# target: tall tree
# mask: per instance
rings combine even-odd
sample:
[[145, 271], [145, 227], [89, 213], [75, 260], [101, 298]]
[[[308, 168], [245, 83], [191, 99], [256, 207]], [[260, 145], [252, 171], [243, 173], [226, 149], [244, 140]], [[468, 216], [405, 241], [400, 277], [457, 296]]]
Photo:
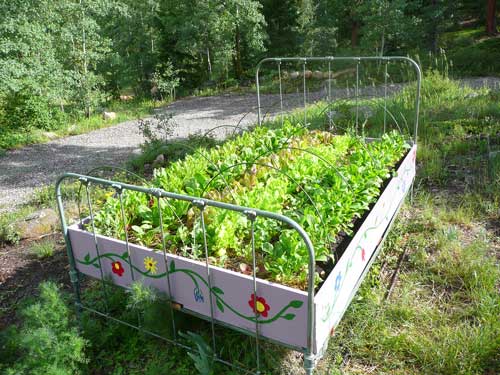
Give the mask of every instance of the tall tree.
[[247, 62], [253, 61], [264, 49], [264, 30], [265, 20], [260, 11], [261, 5], [256, 0], [230, 0], [223, 2], [219, 0], [190, 0], [179, 3], [173, 0], [166, 0], [164, 4], [161, 16], [162, 26], [165, 30], [163, 43], [171, 47], [169, 54], [172, 60], [184, 65], [184, 69], [179, 72], [186, 77], [187, 72], [196, 85], [206, 80], [224, 80], [228, 78], [231, 70], [237, 76], [241, 76]]
[[297, 0], [260, 0], [263, 7], [262, 11], [266, 22], [266, 32], [268, 36], [266, 43], [267, 50], [272, 51], [273, 55], [280, 56], [293, 55], [298, 53], [299, 39], [299, 30], [298, 25], [300, 13], [300, 8]]
[[487, 0], [486, 24], [486, 31], [488, 35], [496, 35], [497, 33], [497, 24], [496, 20], [497, 6], [497, 1], [495, 0]]
[[59, 27], [53, 16], [54, 7], [52, 2], [43, 0], [36, 2], [25, 0], [0, 1], [0, 82], [0, 96], [27, 90], [54, 99], [59, 97], [58, 91], [64, 82], [64, 69], [59, 58], [56, 47], [57, 43], [53, 34]]

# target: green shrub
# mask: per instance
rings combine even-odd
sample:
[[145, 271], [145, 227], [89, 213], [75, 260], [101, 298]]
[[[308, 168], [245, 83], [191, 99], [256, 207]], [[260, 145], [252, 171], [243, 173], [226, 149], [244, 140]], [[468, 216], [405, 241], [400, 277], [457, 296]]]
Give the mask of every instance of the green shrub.
[[36, 302], [25, 307], [21, 312], [23, 323], [18, 332], [12, 330], [11, 334], [0, 342], [0, 347], [2, 360], [10, 367], [6, 368], [5, 374], [10, 375], [18, 374], [71, 375], [80, 373], [80, 366], [87, 362], [84, 352], [86, 341], [80, 337], [71, 319], [69, 310], [57, 286], [51, 282], [45, 282], [40, 285], [40, 297]]
[[19, 243], [20, 239], [20, 234], [14, 223], [19, 217], [14, 213], [5, 213], [0, 216], [0, 245], [7, 244], [15, 244]]
[[62, 113], [58, 110], [53, 108], [47, 98], [40, 95], [34, 94], [27, 91], [22, 91], [17, 93], [13, 93], [7, 97], [5, 101], [4, 117], [10, 128], [28, 130], [33, 129], [52, 130], [57, 128], [61, 125], [63, 118]]
[[50, 257], [54, 255], [55, 249], [55, 244], [53, 241], [49, 240], [45, 240], [40, 242], [34, 243], [30, 249], [31, 253], [36, 257], [39, 259], [42, 259]]

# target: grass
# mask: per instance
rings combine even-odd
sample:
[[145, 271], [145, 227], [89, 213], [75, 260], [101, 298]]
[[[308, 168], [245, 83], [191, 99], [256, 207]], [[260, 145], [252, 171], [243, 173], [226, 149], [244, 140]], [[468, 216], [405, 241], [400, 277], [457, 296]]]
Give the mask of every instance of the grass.
[[500, 76], [500, 38], [487, 36], [483, 26], [475, 27], [445, 33], [441, 38], [439, 45], [448, 52], [448, 57], [453, 63], [453, 71], [455, 76], [482, 76], [489, 75]]
[[30, 252], [37, 258], [41, 260], [50, 257], [54, 255], [55, 249], [55, 244], [53, 241], [49, 240], [42, 240], [44, 241], [37, 242], [32, 245], [30, 249]]
[[[449, 215], [450, 207], [444, 196], [435, 197], [430, 201], [418, 196], [413, 206], [403, 211], [403, 219], [399, 221], [389, 238], [390, 245], [374, 267], [371, 278], [377, 282], [363, 285], [358, 297], [350, 307], [334, 338], [329, 351], [330, 356], [340, 351], [348, 361], [342, 367], [345, 374], [355, 374], [374, 366], [377, 373], [400, 374], [412, 373], [427, 374], [473, 374], [496, 373], [500, 370], [498, 351], [500, 347], [500, 322], [497, 317], [500, 300], [498, 292], [500, 273], [496, 259], [491, 253], [492, 238], [477, 221], [478, 212], [473, 212], [460, 218]], [[384, 300], [390, 273], [395, 267], [394, 258], [406, 248], [407, 258], [400, 274], [398, 284], [390, 300]], [[384, 263], [386, 272], [378, 271]]]
[[[500, 109], [497, 92], [465, 90], [436, 73], [426, 74], [423, 90], [422, 114], [415, 201], [404, 207], [380, 255], [330, 341], [328, 350], [318, 369], [317, 374], [469, 374], [500, 374], [500, 262], [500, 189], [487, 176], [486, 135], [494, 136], [500, 126]], [[182, 350], [118, 324], [89, 315], [84, 315], [82, 336], [90, 343], [85, 352], [88, 362], [80, 367], [84, 372], [118, 374], [148, 374], [169, 373], [179, 375], [197, 373], [193, 360]], [[128, 321], [137, 321], [138, 312], [146, 328], [171, 336], [170, 311], [161, 296], [154, 298], [140, 290], [128, 293], [118, 288], [108, 287], [111, 300], [109, 307], [114, 315]], [[241, 365], [253, 367], [255, 343], [253, 339], [217, 326], [217, 346], [224, 357]], [[263, 374], [301, 374], [302, 359], [294, 353], [264, 342], [262, 352]], [[183, 332], [197, 332], [206, 343], [210, 343], [210, 325], [197, 319], [176, 313], [177, 328]], [[98, 282], [90, 281], [82, 297], [94, 307], [103, 308], [103, 290]], [[403, 93], [392, 105], [403, 113], [408, 109], [410, 93]], [[405, 254], [392, 294], [386, 298], [388, 288], [400, 257]], [[216, 363], [211, 369], [214, 374], [241, 374]], [[46, 203], [51, 201], [49, 194], [41, 193], [39, 201]], [[194, 346], [194, 341], [183, 338], [185, 343]], [[314, 121], [315, 110], [311, 109], [309, 114]], [[373, 123], [381, 120], [375, 112]]]
[[5, 153], [6, 149], [18, 148], [29, 144], [42, 143], [49, 141], [55, 138], [81, 134], [119, 123], [129, 120], [134, 120], [151, 114], [153, 109], [166, 105], [166, 102], [159, 102], [148, 99], [137, 99], [130, 101], [111, 101], [106, 107], [106, 112], [116, 112], [116, 118], [112, 120], [103, 120], [102, 113], [95, 113], [88, 118], [82, 117], [73, 118], [69, 114], [62, 127], [52, 130], [49, 132], [38, 129], [32, 129], [28, 131], [21, 131], [6, 129], [0, 132], [0, 152]]

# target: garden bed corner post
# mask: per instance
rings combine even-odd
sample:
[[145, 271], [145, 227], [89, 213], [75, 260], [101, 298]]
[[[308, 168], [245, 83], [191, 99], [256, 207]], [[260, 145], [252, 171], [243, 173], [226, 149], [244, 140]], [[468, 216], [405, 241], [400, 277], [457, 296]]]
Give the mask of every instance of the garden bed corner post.
[[80, 290], [79, 273], [76, 267], [76, 264], [72, 249], [71, 243], [68, 232], [68, 228], [64, 214], [64, 209], [62, 200], [61, 185], [62, 181], [68, 177], [64, 174], [57, 180], [56, 185], [56, 199], [58, 207], [62, 228], [67, 254], [69, 261], [70, 268], [69, 273], [70, 279], [75, 295], [75, 306], [77, 319], [80, 325], [81, 319], [81, 301]]

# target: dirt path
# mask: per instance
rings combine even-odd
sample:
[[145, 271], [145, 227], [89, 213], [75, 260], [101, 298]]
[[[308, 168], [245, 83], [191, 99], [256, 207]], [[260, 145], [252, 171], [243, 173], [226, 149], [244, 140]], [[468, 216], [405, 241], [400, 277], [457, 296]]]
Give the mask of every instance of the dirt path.
[[[134, 120], [85, 134], [58, 139], [47, 143], [28, 146], [20, 149], [10, 151], [0, 158], [0, 212], [12, 209], [27, 199], [35, 189], [48, 184], [54, 184], [58, 176], [64, 172], [84, 173], [96, 167], [106, 165], [121, 165], [134, 154], [139, 152], [139, 147], [144, 139], [138, 128], [138, 122]], [[193, 98], [177, 101], [166, 109], [173, 112], [175, 121], [178, 125], [176, 135], [182, 137], [198, 131], [205, 131], [220, 125], [236, 124], [240, 121], [241, 117], [257, 104], [254, 95], [246, 96], [225, 96]], [[242, 124], [248, 124], [256, 121], [256, 113], [251, 113], [242, 120]]]
[[[139, 151], [139, 147], [143, 140], [143, 135], [138, 131], [138, 121], [128, 121], [118, 125], [84, 134], [60, 139], [43, 144], [34, 145], [7, 152], [0, 160], [0, 212], [12, 209], [22, 203], [38, 188], [48, 184], [54, 184], [57, 177], [64, 172], [84, 173], [96, 167], [106, 165], [122, 165], [130, 156]], [[256, 95], [226, 95], [183, 99], [171, 104], [166, 110], [173, 113], [177, 126], [176, 136], [183, 137], [199, 131], [204, 132], [218, 126], [239, 124], [243, 126], [255, 123], [257, 118], [256, 104]], [[278, 113], [280, 105], [279, 97], [275, 95], [264, 95], [262, 99], [263, 114], [273, 115]], [[474, 79], [463, 80], [462, 83], [475, 87], [500, 87], [500, 79], [487, 77]], [[287, 95], [284, 105], [287, 109], [302, 106], [303, 98], [301, 94]], [[383, 87], [369, 87], [360, 91], [362, 96], [374, 97], [383, 95]], [[308, 104], [325, 96], [326, 90], [308, 94]], [[341, 98], [353, 94], [340, 89], [332, 91], [332, 97]], [[400, 85], [392, 85], [389, 90], [392, 94], [402, 88]], [[219, 128], [219, 134], [230, 128]]]

